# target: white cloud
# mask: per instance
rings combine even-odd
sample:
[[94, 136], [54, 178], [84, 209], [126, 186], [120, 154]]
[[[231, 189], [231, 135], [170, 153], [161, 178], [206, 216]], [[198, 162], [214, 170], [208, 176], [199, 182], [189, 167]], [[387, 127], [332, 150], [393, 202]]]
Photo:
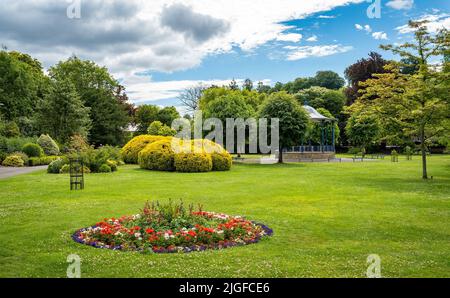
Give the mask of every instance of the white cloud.
[[310, 42], [314, 42], [318, 41], [318, 37], [315, 35], [312, 36], [306, 39], [306, 41]]
[[332, 15], [319, 15], [318, 18], [325, 19], [333, 19], [337, 17], [333, 15]]
[[280, 41], [291, 42], [299, 42], [302, 38], [303, 37], [302, 34], [294, 33], [290, 33], [286, 34], [282, 34], [278, 36], [277, 36], [276, 40]]
[[408, 10], [412, 8], [414, 3], [414, 0], [393, 0], [386, 3], [386, 6], [390, 7], [394, 9], [401, 10]]
[[347, 52], [354, 48], [350, 46], [334, 45], [321, 45], [319, 46], [287, 46], [284, 48], [290, 51], [287, 56], [287, 60], [291, 61], [309, 58], [310, 57], [320, 57], [329, 56], [335, 54]]
[[[84, 59], [90, 59], [110, 69], [116, 77], [126, 82], [136, 73], [146, 71], [156, 71], [171, 72], [189, 69], [200, 65], [203, 59], [210, 55], [231, 52], [235, 46], [244, 51], [251, 51], [271, 41], [288, 42], [298, 42], [301, 38], [301, 34], [287, 33], [294, 28], [284, 22], [299, 19], [330, 11], [337, 7], [366, 1], [364, 0], [321, 0], [309, 1], [287, 0], [259, 0], [256, 6], [254, 0], [184, 0], [181, 8], [179, 0], [111, 0], [107, 1], [99, 0], [81, 1], [81, 19], [74, 20], [66, 18], [67, 1], [55, 0], [38, 0], [28, 1], [2, 0], [2, 7], [0, 11], [0, 39], [9, 49], [23, 51], [42, 60], [47, 67], [74, 54]], [[130, 92], [130, 99], [138, 101], [160, 97], [156, 95]], [[134, 83], [124, 84], [130, 91], [134, 89]], [[182, 11], [182, 18], [175, 20], [173, 16]], [[164, 97], [170, 94], [159, 94]], [[197, 21], [187, 21], [192, 18]]]
[[359, 24], [355, 24], [355, 28], [358, 30], [363, 31], [363, 30], [367, 32], [368, 33], [372, 32], [372, 27], [371, 29], [370, 25], [364, 25], [364, 26]]
[[[427, 14], [423, 15], [415, 21], [429, 21], [426, 25], [428, 29], [428, 31], [432, 33], [436, 33], [438, 31], [443, 28], [450, 29], [450, 14], [446, 13], [443, 13], [439, 14]], [[400, 26], [396, 28], [397, 31], [402, 34], [410, 33], [415, 31], [411, 28], [406, 24], [407, 25]]]
[[374, 32], [372, 33], [372, 37], [377, 40], [387, 40], [388, 38], [387, 34], [385, 32], [381, 31], [379, 32]]

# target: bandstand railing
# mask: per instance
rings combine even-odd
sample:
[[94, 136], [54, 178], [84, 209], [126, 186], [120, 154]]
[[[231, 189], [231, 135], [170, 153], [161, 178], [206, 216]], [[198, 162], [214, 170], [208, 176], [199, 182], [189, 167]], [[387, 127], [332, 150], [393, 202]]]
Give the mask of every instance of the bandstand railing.
[[331, 145], [317, 146], [312, 146], [308, 145], [306, 146], [295, 146], [288, 148], [283, 149], [283, 152], [296, 152], [300, 153], [309, 152], [335, 152], [335, 146]]

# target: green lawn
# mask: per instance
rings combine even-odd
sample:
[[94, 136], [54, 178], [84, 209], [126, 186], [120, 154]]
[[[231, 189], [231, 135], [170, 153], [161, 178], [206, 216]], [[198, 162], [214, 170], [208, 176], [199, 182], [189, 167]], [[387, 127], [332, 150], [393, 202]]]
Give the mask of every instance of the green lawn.
[[[381, 257], [382, 275], [386, 277], [450, 277], [450, 156], [431, 156], [429, 160], [429, 172], [435, 179], [426, 182], [420, 179], [421, 170], [418, 156], [412, 162], [401, 158], [399, 163], [392, 163], [388, 160], [359, 163], [317, 163], [274, 165], [235, 165], [230, 172], [217, 172], [201, 174], [188, 174], [144, 171], [134, 166], [121, 167], [118, 173], [87, 175], [85, 191], [68, 191], [68, 175], [52, 175], [41, 172], [0, 180], [0, 277], [65, 277], [67, 266], [66, 257], [74, 252], [82, 257], [82, 277], [364, 277], [367, 268], [366, 259], [369, 254], [377, 254]], [[274, 229], [274, 236], [254, 245], [215, 251], [185, 254], [160, 254], [144, 255], [132, 252], [119, 252], [92, 248], [72, 242], [70, 236], [76, 229], [90, 225], [103, 218], [137, 213], [146, 200], [166, 200], [182, 198], [186, 201], [203, 204], [205, 210], [229, 213], [260, 221]]]

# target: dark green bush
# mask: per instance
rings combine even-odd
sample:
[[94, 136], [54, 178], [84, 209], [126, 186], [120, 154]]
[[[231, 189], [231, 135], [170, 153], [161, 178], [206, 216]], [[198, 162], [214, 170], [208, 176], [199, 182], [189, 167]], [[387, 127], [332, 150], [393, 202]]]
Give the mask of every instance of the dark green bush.
[[47, 169], [47, 172], [53, 174], [59, 174], [62, 167], [66, 164], [64, 160], [62, 159], [57, 159], [50, 163]]
[[9, 153], [15, 152], [19, 152], [22, 150], [23, 146], [27, 144], [28, 143], [36, 143], [36, 139], [35, 138], [23, 137], [17, 137], [13, 138], [8, 138], [1, 142], [6, 142], [6, 152]]
[[61, 152], [60, 151], [58, 144], [48, 135], [45, 135], [43, 134], [38, 138], [37, 143], [41, 146], [43, 150], [46, 155], [57, 155]]
[[7, 157], [7, 153], [5, 152], [0, 151], [0, 165], [2, 161]]
[[98, 172], [101, 173], [110, 173], [112, 171], [110, 166], [106, 165], [108, 164], [104, 164], [102, 165], [101, 165]]
[[2, 135], [9, 138], [18, 137], [20, 134], [20, 130], [17, 124], [13, 121], [8, 121], [10, 122], [5, 123], [2, 128], [1, 135]]
[[23, 152], [29, 156], [27, 157], [40, 157], [44, 152], [42, 148], [38, 144], [32, 143], [26, 143], [22, 148], [22, 152]]

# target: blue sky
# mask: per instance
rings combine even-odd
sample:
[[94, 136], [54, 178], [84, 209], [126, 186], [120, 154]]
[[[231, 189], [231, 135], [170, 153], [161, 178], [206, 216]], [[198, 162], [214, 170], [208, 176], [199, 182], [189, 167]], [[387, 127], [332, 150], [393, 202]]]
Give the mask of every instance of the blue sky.
[[[125, 87], [131, 100], [136, 104], [152, 103], [163, 106], [178, 105], [177, 95], [185, 88], [199, 84], [228, 84], [233, 77], [240, 83], [246, 78], [271, 84], [290, 81], [298, 77], [314, 75], [318, 70], [332, 70], [342, 75], [346, 67], [373, 51], [379, 52], [386, 58], [393, 57], [379, 49], [379, 44], [402, 43], [412, 37], [404, 27], [410, 19], [428, 19], [431, 32], [443, 27], [450, 28], [450, 1], [436, 0], [222, 0], [51, 0], [20, 1], [2, 0], [0, 12], [0, 41], [11, 50], [23, 51], [41, 60], [46, 68], [74, 54], [81, 58], [95, 61], [99, 65], [106, 66]], [[368, 6], [376, 1], [381, 2], [381, 18], [369, 18], [366, 13]]]

